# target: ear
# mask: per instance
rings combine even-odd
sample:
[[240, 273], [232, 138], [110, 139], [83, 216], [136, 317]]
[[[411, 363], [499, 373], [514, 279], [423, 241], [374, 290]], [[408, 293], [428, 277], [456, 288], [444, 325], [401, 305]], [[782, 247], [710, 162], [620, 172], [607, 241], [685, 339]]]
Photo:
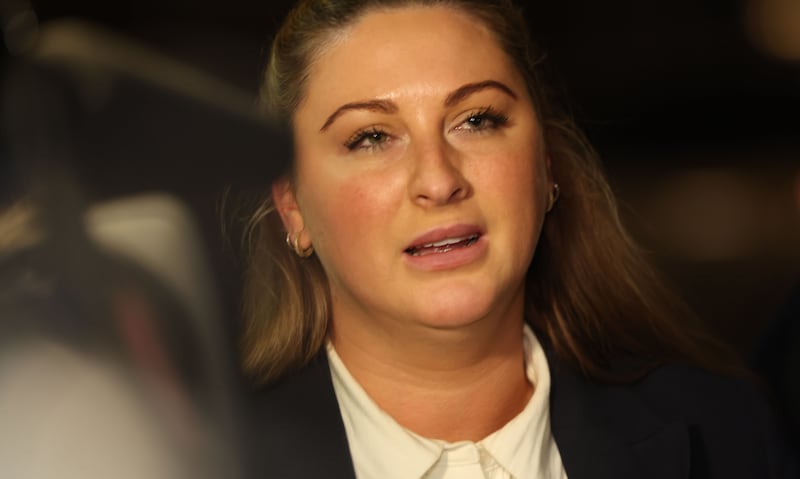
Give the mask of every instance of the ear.
[[276, 209], [279, 214], [285, 229], [289, 235], [294, 236], [299, 234], [305, 229], [304, 221], [297, 200], [293, 185], [289, 177], [283, 177], [272, 183], [272, 199]]

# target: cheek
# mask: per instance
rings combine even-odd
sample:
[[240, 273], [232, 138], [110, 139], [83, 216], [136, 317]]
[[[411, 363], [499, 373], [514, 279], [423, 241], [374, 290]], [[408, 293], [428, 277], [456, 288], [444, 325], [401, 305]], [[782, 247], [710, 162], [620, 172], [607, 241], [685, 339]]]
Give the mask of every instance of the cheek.
[[546, 190], [548, 182], [546, 164], [539, 154], [530, 148], [524, 148], [513, 152], [509, 151], [481, 161], [474, 173], [477, 191], [483, 190], [493, 192], [494, 200], [507, 206], [510, 214], [520, 210], [543, 209], [546, 205]]
[[395, 181], [386, 175], [374, 174], [355, 174], [351, 172], [343, 175], [327, 174], [318, 175], [305, 183], [307, 193], [304, 197], [301, 206], [308, 230], [323, 263], [329, 258], [344, 259], [366, 252], [373, 246], [381, 243], [380, 236], [386, 234], [386, 230], [393, 213], [398, 209], [398, 190]]
[[547, 192], [548, 180], [546, 162], [543, 154], [533, 145], [520, 144], [518, 149], [508, 150], [502, 155], [498, 154], [490, 161], [481, 163], [480, 170], [475, 172], [476, 181], [481, 181], [476, 187], [476, 191], [485, 190], [484, 201], [490, 203], [492, 209], [488, 219], [503, 232], [504, 241], [509, 242], [504, 246], [515, 258], [531, 257], [535, 249], [544, 219], [547, 202]]

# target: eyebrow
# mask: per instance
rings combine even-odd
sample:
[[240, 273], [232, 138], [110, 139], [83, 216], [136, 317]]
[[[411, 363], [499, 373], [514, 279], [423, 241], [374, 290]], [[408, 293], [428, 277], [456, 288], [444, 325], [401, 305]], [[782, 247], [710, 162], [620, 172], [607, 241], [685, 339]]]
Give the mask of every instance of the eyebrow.
[[[348, 103], [341, 106], [328, 117], [319, 132], [324, 132], [336, 119], [347, 111], [356, 110], [364, 110], [384, 113], [389, 114], [395, 113], [399, 110], [397, 106], [393, 101], [377, 99], [373, 100]], [[492, 88], [500, 90], [511, 97], [515, 100], [518, 98], [512, 89], [500, 82], [495, 80], [488, 80], [480, 82], [465, 84], [449, 94], [446, 98], [444, 104], [446, 107], [450, 107], [462, 101], [473, 94], [483, 90]]]
[[344, 113], [351, 110], [364, 110], [373, 111], [390, 114], [398, 111], [398, 108], [396, 104], [388, 100], [379, 100], [374, 100], [350, 103], [343, 105], [327, 118], [320, 131], [321, 132], [325, 130], [340, 116]]
[[444, 103], [446, 107], [452, 106], [462, 101], [471, 95], [480, 91], [491, 88], [497, 89], [507, 94], [515, 100], [518, 98], [512, 89], [500, 82], [495, 80], [488, 80], [479, 82], [466, 84], [460, 87], [448, 95]]

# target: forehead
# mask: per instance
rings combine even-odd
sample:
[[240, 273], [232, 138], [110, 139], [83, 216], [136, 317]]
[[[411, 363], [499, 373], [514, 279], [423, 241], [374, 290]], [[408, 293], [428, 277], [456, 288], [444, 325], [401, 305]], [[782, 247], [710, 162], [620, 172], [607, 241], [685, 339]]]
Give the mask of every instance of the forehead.
[[310, 65], [306, 88], [307, 100], [329, 102], [340, 101], [344, 96], [349, 100], [370, 97], [390, 98], [396, 95], [434, 93], [438, 89], [452, 89], [468, 82], [481, 81], [491, 78], [518, 84], [523, 80], [490, 29], [479, 19], [459, 9], [443, 6], [414, 6], [374, 11], [365, 14], [355, 23], [333, 34]]

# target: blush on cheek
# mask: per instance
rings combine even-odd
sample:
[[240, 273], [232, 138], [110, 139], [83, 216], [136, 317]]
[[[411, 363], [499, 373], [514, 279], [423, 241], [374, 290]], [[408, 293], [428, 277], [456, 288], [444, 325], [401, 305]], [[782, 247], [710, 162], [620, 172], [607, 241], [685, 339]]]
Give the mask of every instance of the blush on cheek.
[[362, 247], [361, 242], [366, 241], [375, 233], [375, 229], [380, 223], [380, 218], [387, 219], [386, 213], [381, 208], [381, 201], [376, 197], [373, 186], [365, 186], [359, 182], [345, 182], [333, 190], [331, 194], [317, 199], [320, 223], [324, 224], [327, 232], [327, 241], [332, 242], [336, 251], [343, 254], [345, 249], [349, 249]]
[[479, 178], [480, 184], [491, 185], [503, 191], [503, 196], [512, 197], [521, 197], [526, 195], [529, 197], [538, 198], [538, 193], [546, 182], [546, 170], [543, 163], [531, 155], [519, 156], [498, 155], [498, 157], [482, 159], [473, 176]]
[[382, 223], [386, 221], [396, 213], [403, 200], [407, 198], [405, 186], [406, 180], [403, 176], [401, 171], [383, 170], [355, 174], [341, 181], [335, 191], [336, 202], [342, 205], [343, 213], [348, 214], [361, 214], [365, 217], [383, 215]]

